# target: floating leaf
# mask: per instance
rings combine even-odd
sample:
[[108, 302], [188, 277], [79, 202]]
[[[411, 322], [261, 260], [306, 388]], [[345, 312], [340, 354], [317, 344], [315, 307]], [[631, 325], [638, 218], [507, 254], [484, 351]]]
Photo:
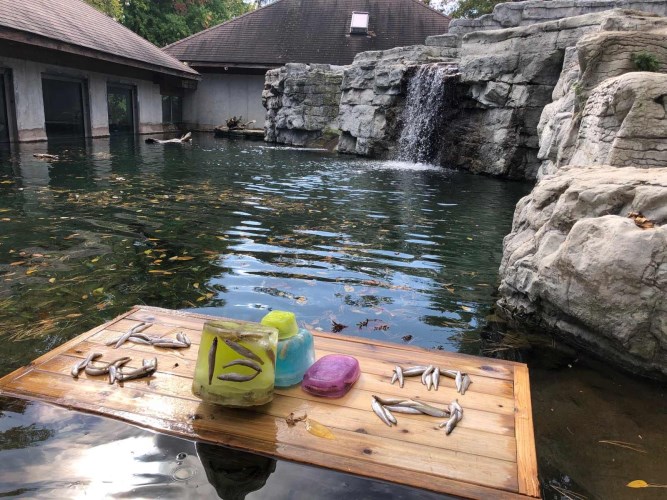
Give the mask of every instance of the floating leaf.
[[310, 433], [318, 437], [329, 439], [335, 439], [335, 435], [331, 431], [329, 428], [318, 422], [312, 419], [308, 418], [306, 421], [306, 430]]
[[80, 235], [78, 233], [74, 233], [70, 235], [63, 238], [65, 240], [69, 240], [78, 236]]
[[473, 309], [467, 306], [461, 306], [461, 309], [466, 312], [471, 312], [472, 310]]
[[193, 286], [196, 290], [197, 289], [200, 287], [200, 284], [198, 283], [194, 283]]
[[344, 288], [345, 291], [349, 293], [355, 292], [354, 291], [354, 287], [347, 285], [345, 285]]
[[95, 258], [91, 260], [91, 263], [95, 263], [99, 261], [100, 258], [99, 257], [95, 257]]
[[56, 278], [53, 277], [48, 280], [50, 284], [51, 283], [52, 284], [56, 282]]
[[306, 297], [300, 296], [296, 298], [296, 301], [297, 303], [302, 305], [307, 303], [308, 301]]
[[94, 289], [92, 293], [94, 294], [92, 295], [99, 295], [103, 294], [104, 290], [103, 286], [98, 288]]
[[71, 319], [76, 318], [82, 316], [82, 314], [80, 313], [70, 313], [72, 314], [68, 314], [64, 317], [67, 319]]
[[13, 262], [8, 265], [12, 266], [16, 266], [20, 265], [25, 264], [26, 261], [15, 261], [17, 262]]
[[153, 253], [153, 250], [149, 249], [147, 251], [146, 249], [143, 253], [146, 255], [149, 255]]
[[191, 256], [175, 256], [168, 259], [170, 261], [187, 261], [192, 260], [195, 258]]
[[168, 275], [172, 275], [173, 273], [174, 272], [159, 270], [149, 270], [148, 272], [153, 274]]
[[38, 271], [38, 268], [34, 267], [32, 268], [31, 268], [26, 271], [26, 275], [31, 275]]

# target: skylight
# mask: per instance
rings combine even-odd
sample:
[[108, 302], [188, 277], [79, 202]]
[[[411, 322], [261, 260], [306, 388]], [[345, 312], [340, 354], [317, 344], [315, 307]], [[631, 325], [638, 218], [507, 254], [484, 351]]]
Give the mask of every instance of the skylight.
[[350, 33], [353, 34], [368, 34], [369, 12], [364, 12], [354, 11], [351, 18]]

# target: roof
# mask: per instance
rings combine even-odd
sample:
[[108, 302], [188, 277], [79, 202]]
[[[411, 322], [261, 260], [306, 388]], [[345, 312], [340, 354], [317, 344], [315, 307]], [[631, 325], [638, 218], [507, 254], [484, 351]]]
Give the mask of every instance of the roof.
[[40, 45], [48, 41], [57, 42], [59, 50], [68, 51], [67, 45], [90, 50], [85, 51], [87, 55], [102, 54], [112, 56], [114, 61], [131, 66], [149, 67], [155, 71], [169, 73], [191, 78], [197, 77], [198, 73], [114, 20], [81, 0], [0, 0], [0, 28], [3, 28], [2, 38], [11, 38], [6, 34], [7, 29], [33, 35], [23, 42], [33, 45]]
[[[372, 50], [384, 50], [399, 46], [423, 44], [427, 36], [447, 33], [450, 18], [416, 0], [279, 0], [274, 3], [176, 42], [164, 48], [167, 53], [194, 66], [212, 66], [225, 64], [245, 66], [278, 66], [289, 62], [324, 63], [341, 65], [350, 64], [357, 53]], [[369, 11], [369, 30], [373, 36], [349, 35], [352, 11]]]

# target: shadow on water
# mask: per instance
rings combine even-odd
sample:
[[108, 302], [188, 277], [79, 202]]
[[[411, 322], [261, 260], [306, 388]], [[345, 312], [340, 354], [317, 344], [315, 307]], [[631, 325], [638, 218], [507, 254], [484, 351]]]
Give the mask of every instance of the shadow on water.
[[[599, 367], [537, 334], [513, 332], [492, 314], [503, 237], [509, 230], [515, 204], [531, 187], [412, 163], [363, 161], [321, 152], [268, 147], [262, 144], [197, 137], [192, 144], [147, 145], [140, 137], [23, 145], [0, 155], [0, 337], [4, 374], [136, 304], [198, 310], [257, 322], [269, 309], [295, 310], [302, 324], [327, 331], [337, 323], [340, 333], [452, 351], [530, 361], [540, 471], [547, 498], [559, 498], [551, 484], [593, 498], [628, 498], [624, 483], [635, 478], [664, 484], [657, 467], [664, 462], [665, 399], [663, 389]], [[274, 466], [268, 459], [243, 456], [224, 449], [194, 444], [111, 421], [40, 404], [0, 398], [0, 495], [30, 498], [116, 497], [211, 498], [247, 473], [248, 498], [436, 498], [426, 492], [279, 461], [261, 488], [262, 476]], [[612, 440], [641, 444], [644, 454], [602, 442]], [[55, 162], [36, 159], [33, 153], [57, 154]]]

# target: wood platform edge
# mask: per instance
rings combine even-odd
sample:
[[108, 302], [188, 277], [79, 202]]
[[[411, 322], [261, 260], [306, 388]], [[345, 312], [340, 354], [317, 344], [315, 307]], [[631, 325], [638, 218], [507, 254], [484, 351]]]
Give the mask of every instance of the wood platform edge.
[[515, 433], [517, 448], [517, 463], [519, 492], [530, 497], [540, 497], [539, 483], [537, 475], [537, 463], [532, 413], [532, 408], [528, 367], [524, 365], [515, 366], [514, 394], [515, 398]]

